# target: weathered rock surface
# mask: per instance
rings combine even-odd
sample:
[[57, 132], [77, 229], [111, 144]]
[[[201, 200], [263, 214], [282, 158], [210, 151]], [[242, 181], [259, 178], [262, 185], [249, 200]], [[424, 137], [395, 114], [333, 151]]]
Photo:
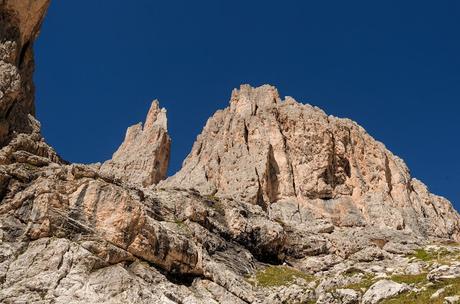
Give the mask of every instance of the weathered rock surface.
[[169, 161], [171, 140], [167, 131], [167, 123], [166, 110], [159, 107], [159, 102], [155, 100], [152, 104], [147, 116], [144, 126], [140, 123], [128, 128], [124, 142], [114, 154], [111, 160], [104, 163], [101, 168], [101, 172], [123, 181], [143, 186], [153, 185], [166, 178]]
[[[35, 112], [34, 99], [34, 87], [33, 80], [34, 62], [32, 45], [37, 35], [46, 10], [49, 4], [49, 0], [24, 1], [6, 0], [0, 2], [0, 164], [7, 164], [15, 162], [23, 162], [30, 159], [31, 162], [60, 162], [59, 156], [45, 143], [40, 134], [40, 124], [33, 116]], [[42, 157], [48, 160], [38, 159]]]
[[[364, 129], [351, 120], [328, 116], [321, 110], [315, 107], [298, 103], [291, 97], [281, 100], [276, 89], [267, 85], [256, 88], [244, 85], [238, 90], [233, 91], [229, 107], [216, 113], [207, 123], [194, 145], [181, 170], [162, 185], [194, 188], [204, 194], [233, 198], [260, 205], [269, 211], [274, 203], [280, 205], [293, 204], [297, 207], [295, 211], [299, 223], [322, 218], [330, 219], [336, 226], [371, 226], [405, 230], [426, 236], [451, 237], [460, 240], [460, 218], [449, 202], [443, 198], [430, 194], [427, 189], [420, 181], [412, 179], [404, 162], [367, 134]], [[284, 220], [292, 214], [281, 214], [279, 219]]]
[[363, 304], [375, 304], [385, 299], [395, 296], [404, 292], [410, 288], [404, 284], [399, 284], [395, 282], [388, 280], [381, 280], [376, 283], [370, 287], [368, 291], [364, 294], [363, 299]]
[[436, 281], [453, 279], [460, 278], [460, 263], [456, 263], [458, 264], [450, 265], [441, 265], [430, 271], [428, 275], [428, 279], [432, 281]]
[[336, 290], [331, 292], [327, 292], [320, 295], [318, 299], [317, 304], [356, 304], [360, 303], [360, 297], [361, 299], [360, 293], [356, 291], [351, 289], [338, 289]]
[[0, 110], [0, 144], [3, 145], [12, 138], [14, 132], [29, 133], [32, 131], [28, 116], [30, 114], [34, 115], [34, 88], [32, 77], [34, 66], [34, 60], [32, 47], [50, 0], [25, 1], [5, 0], [0, 3]]
[[111, 159], [102, 165], [66, 164], [40, 136], [40, 124], [34, 117], [32, 72], [33, 68], [32, 45], [49, 2], [45, 0], [26, 1], [2, 0], [0, 7], [0, 303], [265, 303], [376, 303], [388, 297], [434, 298], [450, 303], [458, 299], [460, 287], [460, 247], [452, 241], [458, 238], [458, 215], [447, 201], [429, 193], [425, 186], [411, 178], [404, 164], [353, 122], [327, 116], [319, 109], [297, 103], [291, 97], [281, 102], [275, 89], [269, 86], [254, 88], [244, 86], [233, 94], [230, 107], [217, 113], [208, 122], [180, 172], [168, 180], [155, 185], [166, 176], [170, 145], [165, 112], [154, 101], [143, 126], [139, 124], [128, 129], [125, 140]]
[[448, 304], [453, 304], [460, 303], [460, 296], [453, 296], [449, 297], [446, 297], [445, 299], [445, 303]]

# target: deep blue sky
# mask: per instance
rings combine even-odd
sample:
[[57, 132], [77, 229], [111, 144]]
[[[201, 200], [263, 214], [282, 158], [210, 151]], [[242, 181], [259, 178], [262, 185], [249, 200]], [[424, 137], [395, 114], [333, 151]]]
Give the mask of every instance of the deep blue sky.
[[414, 176], [425, 182], [433, 192], [448, 197], [460, 208], [459, 114], [460, 106], [460, 1], [289, 1], [209, 0], [205, 1], [99, 0], [64, 1], [54, 0], [36, 46], [37, 114], [42, 123], [44, 136], [66, 160], [86, 163], [107, 160], [121, 142], [128, 126], [143, 120], [152, 100], [157, 97], [168, 110], [169, 128], [173, 141], [170, 173], [177, 171], [207, 119], [217, 110], [226, 106], [232, 89], [243, 83], [257, 85], [268, 83], [277, 86], [282, 96], [288, 95], [323, 108], [327, 113], [355, 120], [408, 164]]

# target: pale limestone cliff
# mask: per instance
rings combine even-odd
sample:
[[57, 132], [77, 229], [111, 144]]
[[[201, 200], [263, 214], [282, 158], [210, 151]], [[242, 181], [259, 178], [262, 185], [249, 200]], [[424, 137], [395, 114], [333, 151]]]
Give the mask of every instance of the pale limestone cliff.
[[0, 144], [4, 144], [12, 136], [12, 131], [21, 132], [31, 131], [29, 124], [27, 114], [34, 114], [34, 88], [32, 80], [32, 76], [34, 68], [34, 63], [32, 46], [38, 32], [49, 2], [48, 0], [24, 1], [7, 0], [1, 2], [0, 31], [0, 67], [2, 71], [0, 79], [0, 95], [1, 99], [0, 110]]
[[[41, 139], [39, 122], [33, 117], [35, 112], [34, 99], [34, 87], [33, 80], [34, 62], [32, 46], [37, 35], [46, 10], [49, 4], [49, 0], [22, 1], [12, 0], [0, 1], [0, 149], [0, 164], [6, 164], [17, 161], [21, 162], [26, 158], [33, 158], [40, 163], [52, 161], [57, 162], [61, 161], [54, 151]], [[43, 157], [45, 159], [37, 159]]]
[[211, 117], [179, 174], [158, 186], [153, 185], [166, 176], [170, 145], [165, 112], [154, 102], [144, 124], [129, 128], [125, 140], [111, 160], [102, 165], [70, 165], [61, 160], [40, 136], [40, 124], [34, 117], [32, 73], [33, 69], [32, 45], [49, 0], [0, 0], [0, 303], [166, 303], [229, 303], [300, 303], [339, 304], [373, 303], [393, 296], [425, 303], [450, 303], [460, 296], [460, 247], [452, 240], [458, 237], [458, 216], [448, 201], [430, 194], [422, 183], [410, 178], [406, 166], [353, 122], [326, 116], [320, 109], [297, 103], [289, 98], [281, 102], [275, 89], [269, 86], [254, 89], [245, 85], [233, 94], [231, 106]]
[[123, 181], [143, 186], [153, 185], [166, 178], [169, 161], [171, 140], [167, 131], [167, 118], [165, 109], [160, 109], [158, 101], [154, 101], [148, 113], [144, 126], [140, 123], [128, 128], [124, 141], [119, 148], [114, 154], [111, 160], [105, 162], [101, 168], [101, 172]]
[[238, 90], [233, 91], [229, 107], [216, 113], [207, 123], [194, 145], [181, 170], [162, 185], [195, 188], [203, 194], [236, 199], [257, 204], [286, 220], [292, 215], [277, 211], [285, 205], [294, 204], [305, 211], [305, 217], [296, 219], [299, 223], [308, 222], [311, 218], [328, 219], [338, 226], [365, 226], [386, 227], [398, 230], [404, 230], [427, 236], [450, 237], [460, 240], [460, 217], [447, 200], [431, 194], [421, 182], [411, 178], [409, 170], [403, 161], [386, 149], [384, 145], [374, 139], [361, 127], [353, 121], [326, 115], [322, 110], [310, 105], [298, 103], [291, 97], [281, 100], [276, 89], [267, 85], [256, 88], [244, 85]]

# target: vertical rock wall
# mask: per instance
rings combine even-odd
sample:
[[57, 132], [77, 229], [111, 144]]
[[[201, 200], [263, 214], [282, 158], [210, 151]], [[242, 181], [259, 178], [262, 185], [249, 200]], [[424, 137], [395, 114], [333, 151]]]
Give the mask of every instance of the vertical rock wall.
[[441, 236], [448, 235], [459, 239], [460, 223], [458, 214], [446, 199], [431, 194], [421, 182], [412, 178], [405, 163], [386, 149], [384, 145], [371, 137], [363, 128], [353, 121], [326, 115], [323, 111], [310, 105], [298, 103], [291, 97], [281, 100], [276, 89], [267, 85], [256, 88], [245, 85], [233, 92], [230, 102], [230, 106], [211, 117], [196, 141], [181, 170], [174, 176], [168, 179], [164, 184], [198, 189], [203, 194], [229, 197], [259, 205], [266, 209], [287, 202], [292, 202], [309, 211], [311, 218], [327, 218], [339, 226], [360, 226], [369, 225], [411, 231], [425, 235]]

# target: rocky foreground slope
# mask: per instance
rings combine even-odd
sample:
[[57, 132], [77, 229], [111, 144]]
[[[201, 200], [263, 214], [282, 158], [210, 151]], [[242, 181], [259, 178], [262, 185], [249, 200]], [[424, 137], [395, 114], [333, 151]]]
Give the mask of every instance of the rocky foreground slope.
[[167, 131], [166, 112], [154, 101], [144, 123], [128, 128], [125, 140], [109, 162], [91, 165], [67, 164], [40, 136], [40, 125], [34, 117], [33, 62], [32, 46], [50, 0], [21, 1], [3, 0], [0, 4], [0, 303], [445, 303], [460, 301], [460, 250], [455, 241], [460, 241], [460, 217], [447, 200], [431, 194], [421, 182], [411, 178], [406, 165], [352, 121], [328, 116], [317, 108], [299, 103], [288, 97], [282, 101], [275, 88], [243, 86], [233, 92], [229, 107], [217, 113], [209, 120], [179, 172], [165, 181], [171, 141]]

